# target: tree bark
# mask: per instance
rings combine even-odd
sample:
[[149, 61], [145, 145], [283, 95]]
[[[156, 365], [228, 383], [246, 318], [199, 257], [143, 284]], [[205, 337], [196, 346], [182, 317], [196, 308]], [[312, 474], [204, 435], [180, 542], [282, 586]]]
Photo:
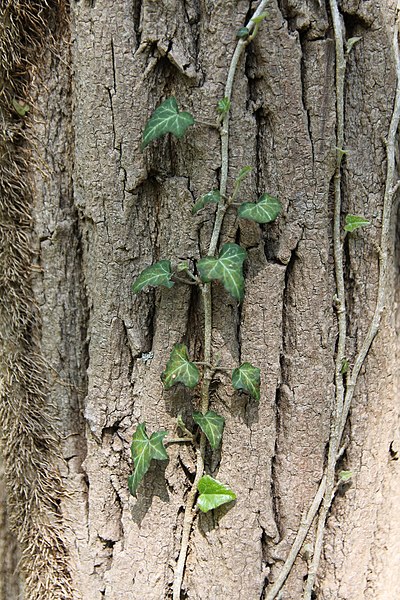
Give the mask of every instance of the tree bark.
[[[39, 59], [40, 75], [29, 82], [36, 103], [30, 119], [33, 190], [31, 237], [35, 266], [29, 277], [33, 300], [39, 306], [40, 352], [47, 370], [46, 409], [57, 428], [61, 458], [54, 458], [66, 492], [60, 497], [61, 531], [72, 589], [65, 597], [95, 600], [170, 599], [181, 535], [185, 496], [194, 476], [195, 456], [191, 446], [174, 444], [168, 448], [169, 461], [152, 465], [134, 499], [126, 483], [133, 468], [129, 449], [137, 423], [145, 421], [149, 433], [163, 428], [173, 432], [179, 413], [188, 424], [199, 403], [198, 393], [176, 387], [164, 392], [160, 377], [174, 343], [185, 342], [196, 360], [202, 360], [202, 300], [196, 288], [179, 284], [132, 295], [132, 282], [144, 268], [161, 259], [198, 259], [207, 249], [214, 211], [211, 206], [194, 218], [190, 212], [195, 199], [218, 186], [221, 166], [219, 133], [214, 124], [239, 29], [258, 4], [246, 1], [129, 0], [71, 0], [68, 21], [54, 8], [56, 46]], [[329, 4], [304, 0], [270, 1], [267, 19], [248, 48], [236, 74], [232, 103], [228, 193], [241, 166], [254, 167], [242, 190], [241, 201], [256, 200], [264, 191], [280, 199], [284, 210], [273, 225], [260, 226], [227, 213], [221, 242], [238, 242], [247, 249], [245, 302], [240, 306], [219, 286], [213, 286], [213, 350], [229, 368], [247, 360], [262, 369], [261, 403], [233, 391], [226, 374], [218, 374], [210, 407], [226, 419], [222, 450], [206, 454], [206, 471], [235, 490], [237, 502], [194, 519], [181, 598], [196, 599], [262, 599], [274, 582], [324, 473], [334, 394], [334, 360], [337, 337], [332, 239], [333, 185], [336, 153], [335, 52]], [[382, 326], [359, 379], [347, 429], [340, 469], [353, 471], [351, 483], [340, 487], [328, 519], [323, 554], [314, 594], [318, 600], [383, 600], [400, 595], [400, 520], [398, 516], [400, 388], [399, 235], [394, 207], [388, 296]], [[363, 340], [375, 306], [380, 226], [386, 171], [385, 141], [393, 108], [396, 76], [391, 42], [395, 25], [395, 1], [357, 2], [343, 0], [340, 7], [347, 38], [360, 37], [348, 56], [345, 92], [345, 158], [342, 184], [343, 214], [366, 215], [372, 226], [347, 236], [344, 245], [349, 337], [346, 352], [351, 365]], [[182, 140], [167, 136], [140, 152], [140, 141], [146, 121], [160, 101], [172, 95], [198, 122]], [[301, 598], [315, 532], [313, 526], [282, 591], [281, 599]], [[1, 569], [6, 583], [0, 586], [0, 599], [17, 600], [19, 592], [12, 570]], [[2, 542], [10, 533], [0, 510], [0, 560], [5, 565], [8, 550]], [[43, 596], [26, 593], [27, 598], [59, 598], [54, 587]], [[11, 440], [4, 438], [5, 461]]]

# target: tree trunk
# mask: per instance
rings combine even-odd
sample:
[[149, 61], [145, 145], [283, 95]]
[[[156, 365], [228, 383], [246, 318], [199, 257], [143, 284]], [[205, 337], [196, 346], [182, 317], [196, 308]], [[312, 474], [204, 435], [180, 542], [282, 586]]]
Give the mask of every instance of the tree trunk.
[[[148, 433], [166, 428], [173, 434], [179, 413], [188, 424], [199, 405], [199, 392], [176, 386], [165, 392], [160, 378], [174, 343], [185, 342], [196, 360], [202, 361], [203, 319], [201, 297], [195, 286], [150, 289], [134, 296], [131, 284], [144, 268], [161, 259], [196, 260], [207, 251], [215, 209], [210, 206], [193, 218], [191, 211], [195, 199], [218, 186], [221, 172], [220, 135], [215, 126], [217, 101], [222, 98], [238, 30], [249, 18], [258, 4], [240, 0], [79, 0], [66, 7], [49, 3], [41, 36], [53, 43], [29, 61], [25, 83], [34, 102], [27, 116], [4, 112], [4, 130], [24, 131], [2, 160], [3, 173], [11, 169], [30, 178], [26, 222], [2, 204], [1, 323], [3, 331], [1, 367], [4, 472], [9, 498], [0, 497], [0, 600], [17, 600], [21, 584], [28, 599], [137, 600], [170, 598], [180, 544], [185, 501], [196, 467], [193, 447], [176, 443], [168, 446], [169, 462], [154, 462], [133, 498], [126, 483], [133, 467], [129, 448], [137, 425], [145, 421]], [[247, 250], [245, 298], [240, 307], [221, 286], [213, 285], [213, 351], [229, 369], [246, 360], [262, 369], [261, 402], [234, 391], [226, 374], [217, 374], [210, 407], [225, 418], [222, 449], [206, 452], [206, 472], [234, 489], [238, 501], [194, 518], [182, 590], [182, 599], [263, 599], [275, 581], [323, 476], [335, 393], [334, 364], [337, 340], [336, 291], [332, 244], [333, 186], [336, 164], [335, 44], [329, 3], [301, 0], [269, 1], [268, 17], [241, 59], [234, 82], [230, 122], [229, 193], [242, 166], [253, 166], [239, 200], [250, 201], [266, 192], [279, 198], [284, 209], [273, 225], [258, 225], [228, 212], [220, 242], [237, 242]], [[400, 520], [398, 516], [400, 387], [399, 234], [393, 207], [387, 300], [381, 328], [362, 370], [344, 437], [345, 449], [337, 470], [352, 471], [351, 483], [340, 485], [328, 519], [314, 597], [321, 599], [384, 600], [400, 596]], [[396, 8], [394, 0], [357, 3], [344, 0], [340, 7], [347, 39], [360, 37], [348, 55], [345, 83], [345, 156], [342, 172], [343, 214], [364, 215], [372, 225], [347, 236], [344, 242], [348, 336], [346, 354], [351, 368], [375, 310], [386, 165], [386, 144], [397, 79], [392, 44]], [[157, 104], [172, 95], [197, 121], [182, 140], [168, 135], [140, 152], [140, 141], [147, 120]], [[281, 599], [301, 599], [315, 536], [314, 523], [283, 588]], [[20, 261], [6, 231], [12, 230], [29, 244], [19, 267], [28, 274], [14, 295], [15, 279], [6, 274]], [[9, 515], [21, 548], [10, 553]], [[19, 551], [23, 556], [20, 582], [11, 567]], [[12, 1], [1, 15], [5, 38]], [[30, 316], [9, 322], [7, 315], [22, 313]], [[24, 100], [17, 88], [7, 99]], [[35, 436], [28, 435], [31, 419], [36, 423]], [[31, 53], [29, 38], [20, 52]], [[49, 539], [47, 552], [37, 540]], [[8, 81], [4, 63], [0, 78]], [[20, 432], [14, 421], [27, 423]]]

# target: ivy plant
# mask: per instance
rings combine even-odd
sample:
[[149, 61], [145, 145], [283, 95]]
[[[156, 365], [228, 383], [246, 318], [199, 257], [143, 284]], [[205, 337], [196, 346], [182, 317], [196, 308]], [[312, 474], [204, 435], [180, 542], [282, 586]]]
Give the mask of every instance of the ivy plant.
[[226, 486], [208, 475], [204, 475], [200, 480], [197, 487], [199, 494], [197, 505], [202, 512], [207, 512], [231, 501], [236, 499], [235, 493]]
[[194, 124], [194, 117], [188, 112], [179, 112], [177, 101], [173, 96], [165, 100], [153, 113], [148, 121], [144, 131], [141, 148], [143, 149], [150, 144], [150, 142], [161, 137], [167, 133], [170, 133], [180, 138], [184, 135], [188, 127]]
[[[225, 419], [210, 407], [210, 386], [218, 369], [225, 370], [212, 355], [211, 341], [212, 323], [212, 286], [218, 282], [237, 303], [242, 303], [245, 292], [245, 275], [243, 267], [247, 257], [246, 250], [236, 243], [226, 243], [219, 247], [219, 238], [227, 209], [237, 210], [237, 217], [262, 225], [273, 222], [283, 210], [279, 199], [265, 192], [256, 200], [237, 201], [241, 185], [251, 171], [250, 165], [243, 166], [232, 182], [232, 193], [227, 195], [229, 163], [229, 126], [234, 78], [243, 51], [253, 39], [267, 15], [266, 8], [268, 0], [261, 0], [250, 20], [236, 32], [236, 48], [229, 68], [223, 97], [216, 104], [216, 121], [220, 127], [221, 149], [221, 173], [219, 189], [205, 190], [192, 207], [193, 216], [203, 210], [215, 210], [214, 223], [208, 250], [197, 261], [187, 260], [174, 265], [168, 257], [144, 269], [133, 282], [133, 293], [140, 293], [149, 286], [172, 288], [177, 281], [198, 286], [202, 295], [204, 315], [204, 339], [201, 362], [196, 361], [184, 343], [175, 344], [161, 377], [166, 391], [178, 384], [194, 390], [199, 385], [200, 405], [192, 414], [193, 431], [184, 423], [181, 414], [177, 418], [177, 427], [187, 436], [182, 440], [193, 443], [197, 455], [195, 476], [186, 497], [180, 549], [173, 582], [173, 600], [180, 600], [182, 583], [191, 531], [196, 513], [193, 509], [197, 499], [197, 508], [205, 513], [236, 500], [236, 494], [229, 486], [208, 475], [205, 463], [207, 444], [213, 452], [222, 448]], [[344, 148], [344, 87], [347, 58], [360, 37], [346, 39], [337, 0], [329, 0], [334, 36], [336, 64], [336, 164], [334, 181], [333, 252], [337, 293], [334, 304], [337, 310], [338, 336], [335, 363], [335, 399], [331, 419], [330, 435], [324, 474], [311, 505], [303, 517], [292, 546], [279, 574], [266, 593], [265, 600], [274, 600], [278, 597], [314, 520], [318, 522], [302, 600], [311, 600], [321, 554], [326, 520], [339, 485], [350, 484], [354, 475], [350, 469], [337, 472], [346, 424], [359, 374], [378, 330], [385, 302], [387, 279], [389, 234], [393, 199], [400, 185], [395, 182], [395, 142], [400, 120], [400, 63], [397, 33], [393, 39], [398, 84], [387, 140], [387, 169], [383, 203], [381, 241], [379, 249], [379, 280], [374, 314], [359, 350], [351, 364], [346, 354], [348, 318], [347, 313], [343, 261], [343, 242], [345, 236], [371, 224], [363, 215], [346, 214], [342, 230], [342, 194], [341, 175], [344, 158], [348, 153]], [[174, 96], [163, 100], [151, 115], [144, 129], [141, 147], [143, 151], [154, 141], [168, 134], [180, 139], [196, 121], [191, 113], [180, 109]], [[131, 446], [134, 469], [128, 483], [131, 494], [136, 495], [153, 460], [166, 460], [168, 456], [164, 443], [168, 432], [162, 429], [147, 436], [145, 423], [138, 423]], [[257, 366], [245, 361], [231, 371], [231, 386], [256, 402], [260, 401], [261, 372]], [[24, 116], [26, 108], [13, 103], [18, 115]], [[183, 272], [188, 280], [180, 277]]]
[[[236, 500], [236, 494], [227, 483], [219, 481], [206, 472], [205, 460], [207, 444], [213, 452], [222, 447], [225, 419], [210, 407], [210, 387], [217, 371], [231, 372], [231, 386], [248, 397], [250, 401], [260, 402], [261, 369], [247, 361], [238, 365], [232, 370], [220, 365], [218, 360], [212, 356], [211, 338], [213, 314], [212, 295], [213, 286], [217, 283], [240, 305], [245, 295], [245, 281], [244, 264], [247, 258], [247, 251], [237, 243], [224, 243], [219, 248], [219, 239], [225, 215], [228, 210], [236, 210], [238, 218], [264, 225], [275, 221], [282, 209], [280, 200], [265, 192], [255, 201], [238, 202], [239, 192], [244, 181], [253, 168], [245, 164], [232, 181], [232, 193], [227, 193], [229, 154], [229, 123], [231, 107], [232, 84], [240, 56], [257, 31], [260, 24], [268, 15], [264, 12], [267, 1], [263, 0], [248, 23], [237, 34], [237, 49], [230, 65], [224, 96], [216, 104], [216, 121], [220, 127], [222, 169], [219, 189], [204, 190], [191, 209], [195, 219], [198, 212], [204, 210], [215, 211], [213, 228], [208, 248], [197, 260], [182, 260], [176, 264], [168, 257], [146, 267], [137, 277], [132, 286], [133, 294], [139, 294], [149, 287], [172, 288], [176, 282], [197, 285], [202, 296], [204, 316], [204, 337], [202, 356], [192, 356], [188, 347], [183, 341], [174, 345], [161, 377], [165, 391], [179, 384], [189, 389], [199, 388], [196, 394], [200, 396], [199, 406], [191, 415], [192, 426], [184, 422], [181, 415], [177, 415], [177, 427], [187, 437], [169, 440], [191, 442], [197, 455], [197, 470], [186, 499], [180, 550], [175, 573], [173, 588], [173, 600], [179, 600], [190, 535], [195, 515], [194, 506], [197, 499], [197, 508], [205, 513]], [[176, 97], [168, 97], [159, 103], [145, 125], [141, 146], [144, 152], [150, 143], [168, 134], [181, 139], [190, 127], [196, 124], [192, 113], [180, 109]], [[165, 460], [167, 456], [164, 440], [167, 434], [164, 430], [154, 432], [148, 438], [144, 423], [139, 423], [133, 437], [132, 450], [134, 470], [129, 479], [129, 489], [132, 494], [140, 493], [140, 486], [152, 460]]]
[[[211, 282], [220, 282], [228, 294], [239, 303], [243, 300], [245, 288], [243, 265], [247, 257], [246, 250], [236, 243], [224, 243], [216, 257], [209, 253], [196, 261], [192, 267], [190, 260], [182, 261], [173, 266], [170, 259], [163, 259], [145, 268], [135, 280], [132, 286], [133, 293], [137, 294], [149, 287], [173, 288], [176, 275], [185, 270], [189, 276], [187, 283], [194, 283], [211, 295]], [[175, 98], [167, 98], [155, 110], [146, 124], [142, 142], [143, 149], [152, 141], [168, 133], [180, 138], [189, 126], [196, 122], [189, 112], [180, 111]], [[156, 432], [148, 439], [144, 423], [139, 423], [133, 437], [132, 448], [132, 456], [134, 463], [134, 473], [129, 479], [129, 489], [134, 495], [150, 465], [151, 460], [165, 460], [167, 455], [162, 441], [168, 432], [162, 431]], [[202, 375], [197, 365], [190, 359], [188, 347], [183, 343], [177, 343], [172, 347], [169, 359], [161, 376], [165, 391], [179, 384], [191, 389], [195, 388], [200, 382]], [[224, 484], [216, 481], [209, 475], [204, 477], [202, 473], [198, 483], [198, 506], [204, 513], [236, 498], [234, 492]], [[262, 224], [271, 222], [276, 219], [282, 208], [278, 199], [265, 193], [255, 202], [242, 202], [237, 208], [238, 217]], [[214, 451], [221, 447], [225, 419], [209, 408], [209, 398], [205, 411], [193, 411], [192, 418]], [[260, 369], [246, 362], [233, 369], [231, 379], [233, 388], [246, 394], [256, 401], [260, 401]], [[197, 200], [192, 208], [192, 213], [195, 214], [210, 204], [222, 205], [226, 208], [232, 205], [242, 183], [251, 171], [251, 166], [243, 166], [234, 182], [232, 196], [225, 199], [219, 190], [212, 190], [204, 194]], [[218, 101], [217, 112], [226, 113], [230, 108], [230, 102], [226, 97]], [[210, 380], [216, 371], [226, 368], [209, 364], [208, 369], [208, 376]]]
[[365, 217], [356, 215], [347, 214], [345, 218], [345, 221], [344, 230], [351, 233], [357, 229], [370, 225], [370, 221], [368, 221]]
[[138, 425], [133, 437], [131, 448], [131, 452], [135, 467], [134, 473], [129, 477], [128, 481], [129, 489], [132, 495], [136, 495], [137, 489], [141, 481], [148, 470], [153, 459], [158, 460], [164, 460], [168, 459], [168, 455], [163, 444], [163, 440], [168, 432], [164, 430], [153, 433], [149, 439], [147, 435], [145, 422]]

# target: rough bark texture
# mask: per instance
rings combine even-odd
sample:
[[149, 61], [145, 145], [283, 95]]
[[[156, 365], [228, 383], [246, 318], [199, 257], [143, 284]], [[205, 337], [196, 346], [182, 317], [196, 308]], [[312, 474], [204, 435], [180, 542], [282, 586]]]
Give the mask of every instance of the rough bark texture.
[[[213, 122], [235, 44], [235, 32], [249, 16], [252, 2], [232, 0], [71, 0], [70, 21], [56, 51], [48, 54], [35, 86], [37, 119], [33, 125], [36, 140], [35, 199], [32, 209], [36, 268], [30, 277], [41, 320], [40, 347], [48, 368], [49, 405], [59, 430], [63, 461], [58, 465], [68, 494], [62, 499], [63, 533], [76, 600], [169, 599], [180, 539], [185, 496], [194, 467], [194, 454], [188, 446], [171, 445], [169, 462], [152, 465], [135, 499], [129, 496], [127, 479], [132, 470], [129, 445], [138, 422], [146, 421], [148, 432], [163, 428], [173, 431], [179, 412], [187, 421], [198, 404], [197, 394], [176, 388], [163, 393], [160, 377], [173, 343], [186, 341], [192, 354], [201, 360], [202, 331], [201, 302], [197, 291], [182, 285], [132, 296], [131, 283], [146, 266], [162, 258], [198, 258], [210, 239], [213, 208], [191, 217], [192, 201], [217, 186], [221, 166], [218, 130], [198, 123], [182, 141], [166, 137], [142, 153], [138, 150], [145, 122], [160, 100], [172, 95], [201, 122]], [[241, 166], [254, 166], [242, 199], [254, 199], [265, 191], [280, 198], [285, 209], [275, 224], [263, 227], [228, 216], [222, 241], [237, 241], [247, 249], [245, 301], [239, 309], [221, 288], [214, 287], [213, 347], [225, 366], [248, 360], [262, 369], [261, 403], [233, 392], [225, 375], [216, 383], [211, 408], [226, 418], [222, 450], [207, 456], [207, 472], [231, 485], [238, 497], [236, 504], [196, 518], [191, 538], [182, 597], [199, 600], [225, 598], [258, 600], [276, 576], [322, 476], [334, 389], [334, 357], [337, 329], [333, 301], [335, 291], [332, 258], [332, 179], [335, 169], [335, 53], [329, 12], [324, 3], [301, 0], [270, 1], [267, 20], [240, 64], [235, 82], [231, 126], [230, 185]], [[385, 600], [400, 596], [399, 462], [400, 378], [399, 248], [394, 216], [390, 291], [383, 326], [370, 354], [357, 391], [348, 429], [343, 468], [353, 470], [353, 483], [340, 491], [328, 521], [325, 549], [316, 591], [317, 599]], [[346, 156], [343, 187], [344, 213], [363, 214], [373, 221], [369, 229], [348, 237], [346, 244], [347, 295], [350, 309], [348, 354], [351, 361], [361, 342], [373, 310], [377, 277], [377, 250], [385, 175], [385, 142], [393, 102], [395, 79], [391, 40], [394, 23], [394, 1], [342, 2], [347, 38], [362, 36], [349, 56], [346, 84]], [[300, 599], [307, 568], [307, 552], [298, 559], [283, 591], [282, 600]], [[19, 588], [6, 564], [0, 599], [17, 600]], [[0, 559], [5, 563], [6, 514], [0, 497]]]

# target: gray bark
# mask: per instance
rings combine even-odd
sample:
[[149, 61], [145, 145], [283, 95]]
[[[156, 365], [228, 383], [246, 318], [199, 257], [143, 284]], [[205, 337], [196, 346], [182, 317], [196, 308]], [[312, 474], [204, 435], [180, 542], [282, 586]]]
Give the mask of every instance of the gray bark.
[[[160, 259], [199, 258], [206, 247], [212, 224], [213, 208], [191, 217], [192, 201], [217, 186], [221, 163], [218, 131], [198, 123], [182, 141], [166, 137], [142, 153], [138, 150], [145, 122], [160, 100], [172, 95], [201, 122], [214, 122], [216, 102], [221, 98], [238, 28], [246, 21], [251, 1], [121, 0], [71, 1], [69, 26], [55, 53], [48, 53], [35, 88], [38, 118], [34, 126], [39, 168], [35, 168], [34, 236], [37, 268], [31, 281], [41, 317], [41, 350], [48, 366], [49, 402], [60, 433], [61, 460], [59, 466], [67, 493], [60, 503], [75, 599], [168, 599], [179, 548], [185, 496], [194, 468], [194, 454], [188, 446], [174, 445], [169, 448], [170, 461], [152, 466], [134, 499], [128, 494], [127, 479], [132, 470], [129, 447], [137, 424], [146, 420], [148, 432], [163, 428], [173, 431], [178, 413], [188, 420], [199, 404], [195, 393], [176, 388], [164, 393], [160, 378], [173, 343], [185, 341], [201, 361], [202, 324], [200, 295], [185, 285], [132, 295], [131, 282], [145, 267]], [[251, 201], [265, 191], [280, 198], [285, 209], [275, 224], [263, 227], [228, 215], [222, 241], [237, 241], [247, 249], [245, 301], [239, 309], [222, 288], [214, 288], [213, 348], [227, 367], [246, 360], [262, 368], [262, 391], [259, 405], [232, 390], [227, 377], [220, 375], [211, 407], [226, 419], [222, 451], [207, 454], [207, 472], [232, 486], [238, 497], [236, 504], [196, 518], [191, 537], [182, 597], [194, 599], [260, 599], [277, 574], [322, 477], [334, 389], [334, 358], [337, 330], [333, 299], [335, 291], [332, 257], [332, 180], [335, 169], [335, 129], [334, 46], [329, 12], [324, 3], [271, 0], [268, 19], [247, 51], [235, 79], [231, 126], [230, 186], [242, 165], [255, 167], [241, 197]], [[347, 433], [343, 467], [354, 472], [352, 483], [340, 492], [330, 515], [316, 591], [316, 599], [382, 600], [400, 595], [400, 521], [398, 515], [399, 475], [395, 452], [400, 449], [399, 426], [400, 361], [399, 252], [394, 214], [390, 290], [382, 329], [372, 348], [358, 386]], [[377, 250], [385, 175], [385, 137], [394, 101], [395, 74], [390, 42], [394, 24], [395, 2], [348, 2], [341, 5], [348, 38], [362, 36], [349, 56], [346, 86], [344, 212], [369, 216], [372, 227], [347, 238], [346, 247], [347, 294], [350, 312], [348, 352], [350, 363], [365, 334], [374, 306], [378, 264]], [[307, 552], [299, 557], [283, 591], [282, 599], [300, 598], [307, 572]], [[5, 593], [0, 585], [0, 599], [16, 600], [19, 591]]]

